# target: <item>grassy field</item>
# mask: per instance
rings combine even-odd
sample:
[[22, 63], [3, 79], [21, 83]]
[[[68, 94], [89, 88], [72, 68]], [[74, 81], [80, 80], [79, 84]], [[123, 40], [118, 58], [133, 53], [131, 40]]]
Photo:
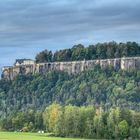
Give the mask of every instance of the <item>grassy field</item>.
[[35, 133], [28, 133], [14, 132], [0, 132], [0, 140], [87, 140], [85, 139], [68, 138], [61, 138], [51, 137], [47, 137], [44, 135], [39, 134]]

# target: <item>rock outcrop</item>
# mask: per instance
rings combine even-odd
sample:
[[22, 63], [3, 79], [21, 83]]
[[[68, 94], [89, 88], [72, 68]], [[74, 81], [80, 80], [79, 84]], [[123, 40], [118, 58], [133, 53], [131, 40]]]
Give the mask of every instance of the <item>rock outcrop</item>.
[[33, 60], [25, 59], [21, 61], [20, 59], [20, 65], [17, 61], [14, 66], [6, 67], [5, 66], [2, 70], [2, 78], [6, 79], [11, 80], [16, 76], [19, 75], [23, 75], [31, 73], [32, 74], [36, 73], [40, 73], [44, 74], [45, 73], [53, 70], [62, 71], [68, 72], [70, 74], [74, 74], [79, 73], [86, 70], [93, 69], [98, 65], [102, 68], [112, 67], [115, 69], [120, 69], [129, 71], [133, 69], [140, 69], [140, 57], [128, 57], [124, 58], [107, 59], [93, 60], [76, 61], [66, 62], [61, 62], [35, 63]]

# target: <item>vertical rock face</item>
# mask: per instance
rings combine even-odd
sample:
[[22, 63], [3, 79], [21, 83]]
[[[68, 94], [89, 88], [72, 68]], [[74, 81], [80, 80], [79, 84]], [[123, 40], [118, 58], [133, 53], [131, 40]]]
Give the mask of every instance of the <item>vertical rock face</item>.
[[121, 58], [109, 59], [97, 60], [79, 61], [63, 62], [59, 62], [41, 63], [36, 63], [32, 61], [31, 60], [28, 64], [26, 59], [26, 64], [16, 65], [12, 67], [5, 67], [1, 70], [3, 70], [2, 74], [2, 78], [10, 80], [14, 78], [15, 76], [19, 75], [23, 75], [31, 73], [31, 74], [35, 73], [39, 73], [43, 74], [50, 71], [54, 70], [67, 72], [70, 74], [74, 74], [79, 73], [86, 70], [93, 69], [98, 65], [102, 68], [112, 67], [117, 70], [120, 69], [125, 70], [140, 69], [140, 57], [129, 57], [125, 58]]
[[121, 69], [124, 70], [129, 70], [127, 71], [135, 69], [140, 69], [140, 57], [128, 57], [126, 58], [122, 58], [121, 61]]

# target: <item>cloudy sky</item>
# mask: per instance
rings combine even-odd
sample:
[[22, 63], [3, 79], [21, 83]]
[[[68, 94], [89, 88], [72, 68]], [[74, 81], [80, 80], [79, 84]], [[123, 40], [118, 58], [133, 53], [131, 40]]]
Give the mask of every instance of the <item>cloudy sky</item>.
[[140, 0], [0, 0], [0, 68], [4, 65], [11, 65], [16, 58], [34, 58], [35, 54], [44, 49], [55, 50], [72, 47], [75, 44], [81, 43], [85, 45], [92, 44], [99, 42], [112, 41], [112, 40], [125, 42], [128, 41], [135, 41], [140, 43]]

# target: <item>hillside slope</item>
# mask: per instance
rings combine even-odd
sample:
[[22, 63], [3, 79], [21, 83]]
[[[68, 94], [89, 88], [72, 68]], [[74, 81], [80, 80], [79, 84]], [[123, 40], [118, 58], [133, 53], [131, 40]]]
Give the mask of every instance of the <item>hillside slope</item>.
[[70, 104], [79, 106], [84, 105], [100, 105], [106, 110], [112, 106], [126, 107], [132, 109], [139, 111], [140, 107], [140, 71], [137, 70], [129, 72], [123, 71], [115, 71], [111, 69], [104, 69], [102, 70], [98, 67], [93, 70], [86, 71], [75, 75], [68, 75], [67, 73], [55, 71], [50, 72], [45, 75], [28, 75], [18, 76], [12, 81], [0, 80], [0, 96], [1, 100], [0, 105], [0, 119], [10, 114], [14, 111], [21, 110], [23, 111], [29, 108], [40, 110], [44, 108], [54, 102], [64, 105]]

